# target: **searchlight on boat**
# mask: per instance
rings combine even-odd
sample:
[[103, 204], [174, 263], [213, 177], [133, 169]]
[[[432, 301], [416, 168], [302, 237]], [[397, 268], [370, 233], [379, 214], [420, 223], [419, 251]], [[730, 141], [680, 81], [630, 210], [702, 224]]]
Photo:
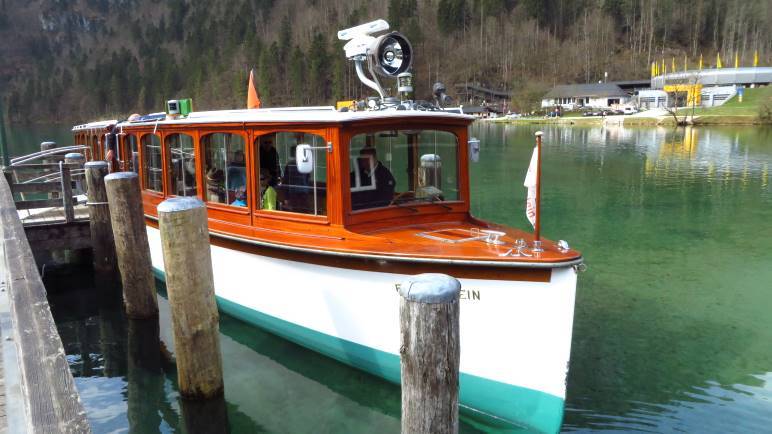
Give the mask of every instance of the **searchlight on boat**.
[[[367, 86], [377, 91], [382, 102], [385, 98], [384, 91], [378, 80], [377, 74], [390, 79], [399, 77], [400, 85], [400, 94], [404, 96], [412, 94], [412, 76], [409, 72], [412, 65], [413, 55], [412, 47], [408, 39], [399, 32], [393, 32], [374, 37], [374, 34], [388, 30], [390, 25], [383, 19], [374, 21], [347, 29], [338, 32], [338, 39], [350, 41], [345, 44], [344, 49], [347, 58], [354, 61], [358, 77]], [[370, 77], [367, 77], [364, 71], [364, 64], [366, 60]]]

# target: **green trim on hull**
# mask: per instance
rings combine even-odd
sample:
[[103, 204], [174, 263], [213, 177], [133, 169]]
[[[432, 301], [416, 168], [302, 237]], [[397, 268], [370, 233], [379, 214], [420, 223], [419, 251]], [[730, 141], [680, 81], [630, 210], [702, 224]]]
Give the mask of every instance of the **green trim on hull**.
[[[556, 396], [539, 391], [498, 382], [477, 376], [460, 373], [460, 394], [459, 398], [463, 415], [473, 419], [468, 421], [483, 429], [498, 432], [520, 432], [524, 430], [548, 433], [554, 433], [560, 430], [564, 409], [564, 400]], [[217, 301], [220, 310], [229, 315], [269, 331], [291, 341], [351, 366], [365, 371], [400, 385], [400, 361], [398, 356], [313, 330], [251, 309], [218, 296]], [[163, 271], [154, 269], [154, 274], [161, 280], [165, 280]]]

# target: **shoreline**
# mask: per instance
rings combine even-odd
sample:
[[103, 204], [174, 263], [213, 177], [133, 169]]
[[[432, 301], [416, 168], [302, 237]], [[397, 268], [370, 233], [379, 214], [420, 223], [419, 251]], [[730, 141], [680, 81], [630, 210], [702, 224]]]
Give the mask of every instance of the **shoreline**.
[[[606, 125], [629, 126], [672, 126], [676, 124], [672, 116], [649, 116], [617, 115], [602, 117], [572, 117], [550, 118], [529, 118], [507, 119], [498, 118], [485, 120], [489, 122], [519, 125], [538, 125], [547, 124], [589, 126], [602, 126]], [[695, 115], [692, 121], [691, 116], [687, 116], [690, 125], [700, 126], [705, 125], [717, 126], [724, 125], [772, 125], [772, 121], [765, 121], [754, 115]]]

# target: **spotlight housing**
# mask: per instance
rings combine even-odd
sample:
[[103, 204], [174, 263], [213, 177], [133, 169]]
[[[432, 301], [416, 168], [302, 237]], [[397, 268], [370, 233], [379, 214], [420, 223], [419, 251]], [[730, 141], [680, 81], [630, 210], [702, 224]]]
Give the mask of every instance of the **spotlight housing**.
[[[395, 78], [409, 71], [412, 65], [413, 55], [412, 47], [408, 39], [397, 31], [375, 37], [373, 34], [388, 30], [389, 26], [385, 20], [377, 20], [337, 32], [339, 39], [348, 41], [343, 47], [348, 59], [354, 61], [358, 78], [367, 86], [377, 91], [381, 101], [386, 101], [386, 96], [377, 76]], [[405, 92], [405, 86], [401, 86], [403, 96], [409, 92]], [[365, 62], [369, 72], [369, 78], [365, 72]]]
[[393, 32], [388, 34], [377, 37], [373, 42], [368, 52], [373, 57], [376, 73], [385, 77], [395, 77], [402, 73], [407, 72], [412, 67], [413, 55], [412, 46], [407, 38], [398, 32]]

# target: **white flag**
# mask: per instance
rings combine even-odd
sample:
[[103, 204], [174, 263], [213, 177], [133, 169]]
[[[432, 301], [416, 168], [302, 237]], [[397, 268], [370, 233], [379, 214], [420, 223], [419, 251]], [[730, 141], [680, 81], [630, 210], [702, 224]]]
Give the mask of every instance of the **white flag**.
[[532, 156], [523, 185], [527, 187], [526, 210], [526, 215], [531, 224], [535, 227], [536, 213], [536, 192], [537, 174], [538, 156], [537, 147], [534, 147]]

